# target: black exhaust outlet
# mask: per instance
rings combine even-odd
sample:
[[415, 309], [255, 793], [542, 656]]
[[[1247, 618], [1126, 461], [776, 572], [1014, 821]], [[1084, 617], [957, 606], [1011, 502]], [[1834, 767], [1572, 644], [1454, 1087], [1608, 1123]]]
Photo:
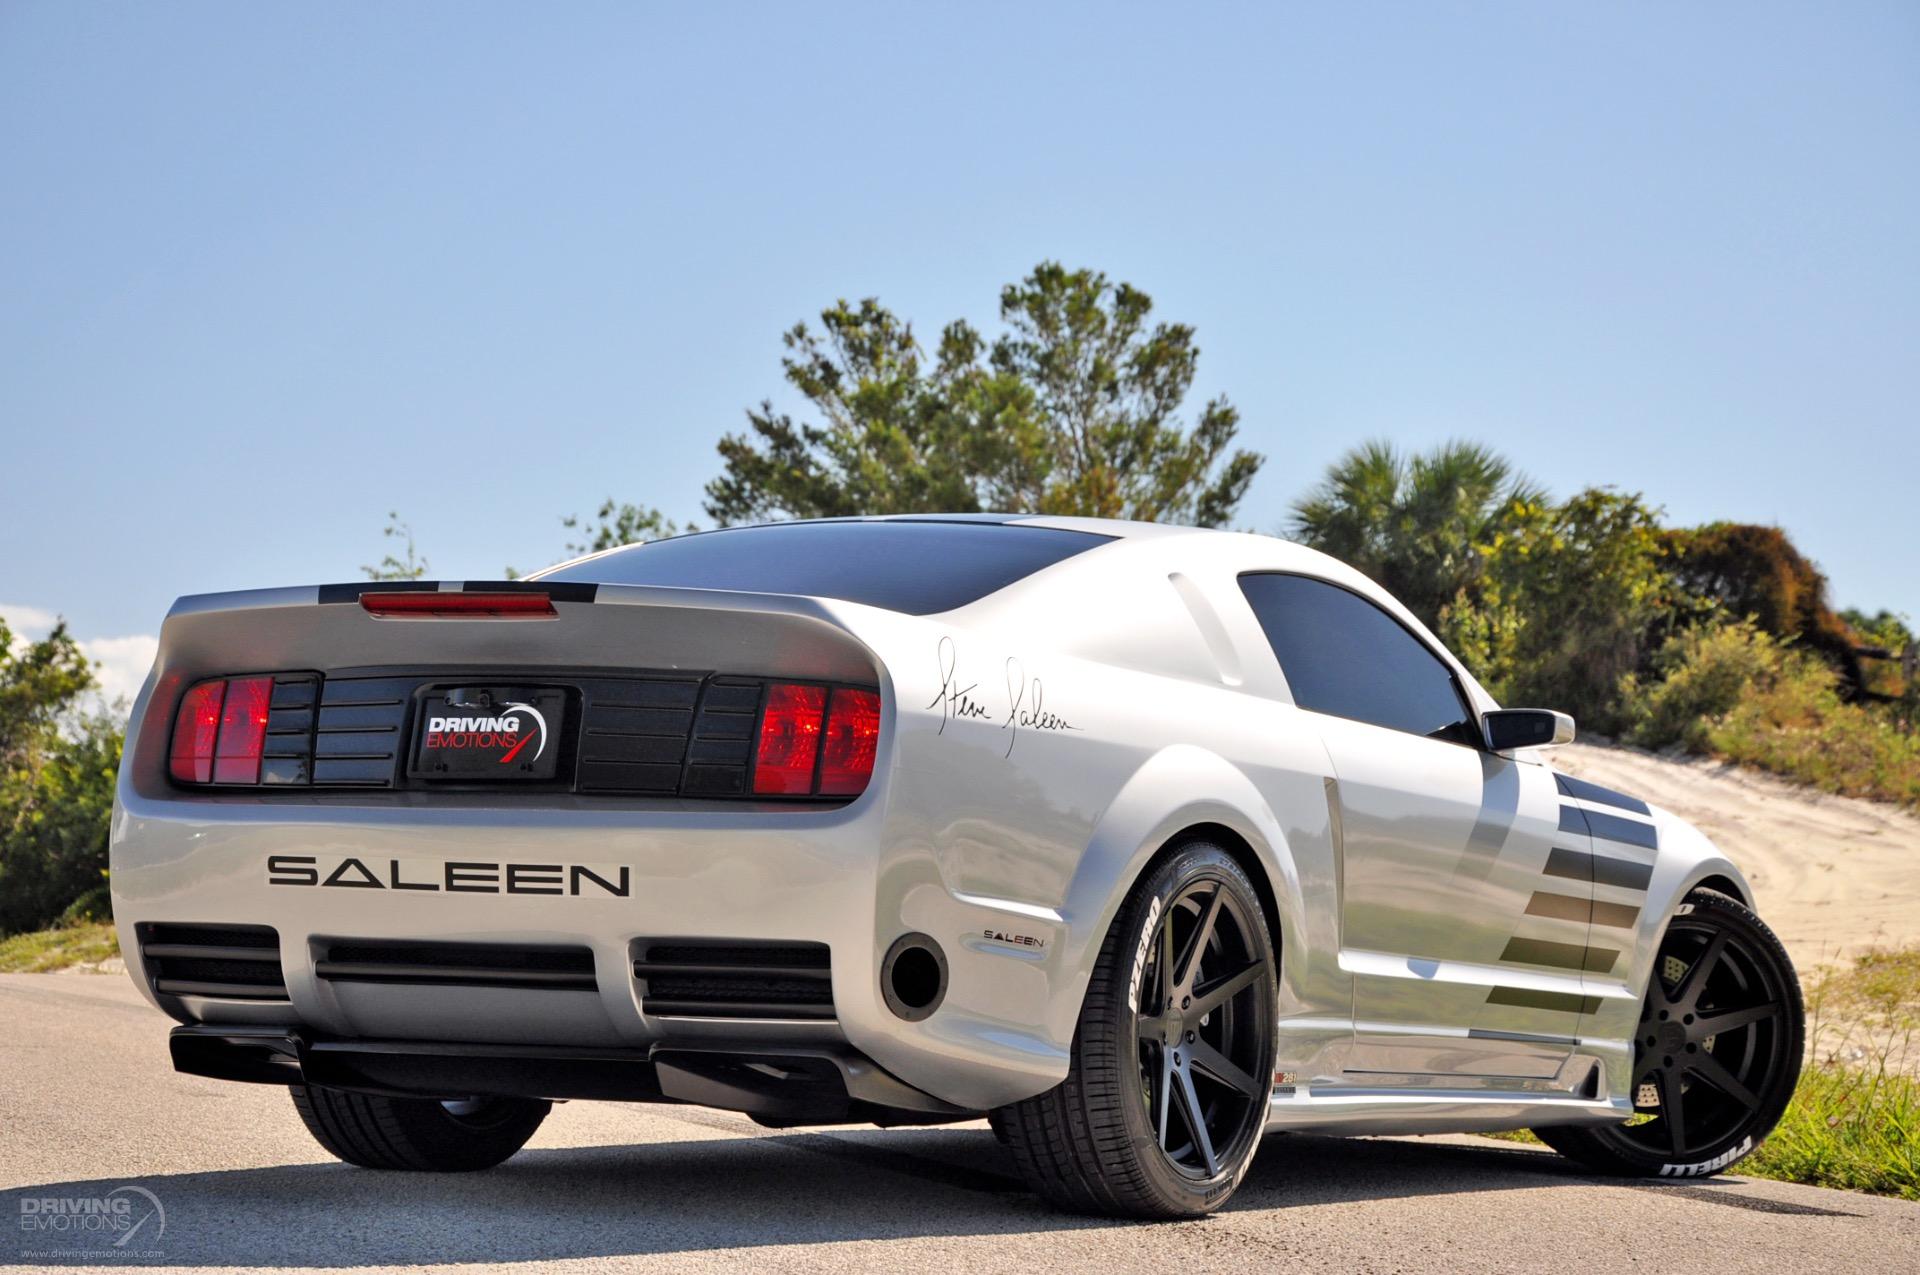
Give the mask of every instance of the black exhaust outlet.
[[936, 941], [924, 933], [909, 933], [898, 938], [888, 950], [880, 968], [880, 981], [884, 999], [894, 1014], [905, 1021], [916, 1022], [926, 1019], [938, 1008], [947, 990], [948, 968], [944, 953]]

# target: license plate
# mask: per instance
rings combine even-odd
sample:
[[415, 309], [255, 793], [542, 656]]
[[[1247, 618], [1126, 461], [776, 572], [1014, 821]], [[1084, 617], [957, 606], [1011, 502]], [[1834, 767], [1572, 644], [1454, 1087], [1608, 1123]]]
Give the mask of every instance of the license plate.
[[565, 707], [565, 693], [559, 690], [494, 686], [450, 688], [430, 693], [422, 698], [413, 754], [412, 774], [422, 778], [475, 782], [552, 780], [556, 775]]

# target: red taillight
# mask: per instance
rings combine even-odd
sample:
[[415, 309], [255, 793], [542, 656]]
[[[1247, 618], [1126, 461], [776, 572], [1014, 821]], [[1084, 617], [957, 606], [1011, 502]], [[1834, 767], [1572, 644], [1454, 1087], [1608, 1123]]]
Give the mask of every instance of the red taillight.
[[258, 784], [273, 690], [273, 678], [264, 676], [202, 682], [187, 690], [177, 711], [170, 753], [170, 775], [179, 783]]
[[824, 747], [818, 792], [823, 795], [857, 796], [867, 785], [875, 765], [880, 717], [880, 700], [877, 692], [848, 688], [837, 688], [832, 692], [826, 722]]
[[267, 676], [230, 680], [227, 685], [213, 770], [213, 782], [225, 784], [254, 784], [259, 782], [264, 740], [272, 694], [272, 679]]
[[414, 591], [367, 591], [360, 594], [361, 606], [370, 614], [380, 618], [451, 619], [478, 619], [553, 618], [558, 615], [547, 592], [444, 592], [436, 590]]
[[226, 687], [225, 681], [210, 681], [191, 687], [182, 699], [176, 718], [170, 754], [170, 773], [176, 781], [188, 783], [212, 783], [217, 739]]
[[827, 692], [823, 687], [782, 683], [769, 686], [757, 744], [753, 787], [756, 794], [803, 795], [811, 793]]

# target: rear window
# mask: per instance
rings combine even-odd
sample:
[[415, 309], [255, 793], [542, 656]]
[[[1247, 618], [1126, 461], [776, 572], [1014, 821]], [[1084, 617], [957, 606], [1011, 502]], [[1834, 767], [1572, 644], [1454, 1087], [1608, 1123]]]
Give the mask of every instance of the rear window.
[[539, 578], [627, 585], [657, 585], [831, 597], [915, 615], [938, 613], [969, 604], [1044, 568], [1112, 539], [1093, 533], [1021, 525], [901, 520], [897, 521], [791, 523], [699, 533], [635, 546], [544, 574]]

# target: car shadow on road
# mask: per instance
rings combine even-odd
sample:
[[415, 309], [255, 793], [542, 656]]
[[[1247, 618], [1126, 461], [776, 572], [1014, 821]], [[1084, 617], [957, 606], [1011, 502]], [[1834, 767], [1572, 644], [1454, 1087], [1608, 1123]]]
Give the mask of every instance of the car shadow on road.
[[[523, 1152], [495, 1171], [462, 1175], [403, 1174], [315, 1164], [39, 1184], [0, 1192], [0, 1218], [14, 1219], [28, 1197], [93, 1197], [132, 1184], [151, 1192], [165, 1208], [164, 1235], [141, 1237], [171, 1264], [330, 1268], [644, 1255], [860, 1240], [1068, 1231], [1131, 1224], [1059, 1214], [1022, 1189], [1005, 1154], [988, 1130], [974, 1129], [806, 1132]], [[1592, 1181], [1554, 1157], [1502, 1148], [1289, 1136], [1269, 1139], [1228, 1212], [1577, 1184]], [[33, 1241], [46, 1257], [58, 1251], [62, 1238], [48, 1234]], [[103, 1247], [97, 1236], [67, 1241], [74, 1247]]]

